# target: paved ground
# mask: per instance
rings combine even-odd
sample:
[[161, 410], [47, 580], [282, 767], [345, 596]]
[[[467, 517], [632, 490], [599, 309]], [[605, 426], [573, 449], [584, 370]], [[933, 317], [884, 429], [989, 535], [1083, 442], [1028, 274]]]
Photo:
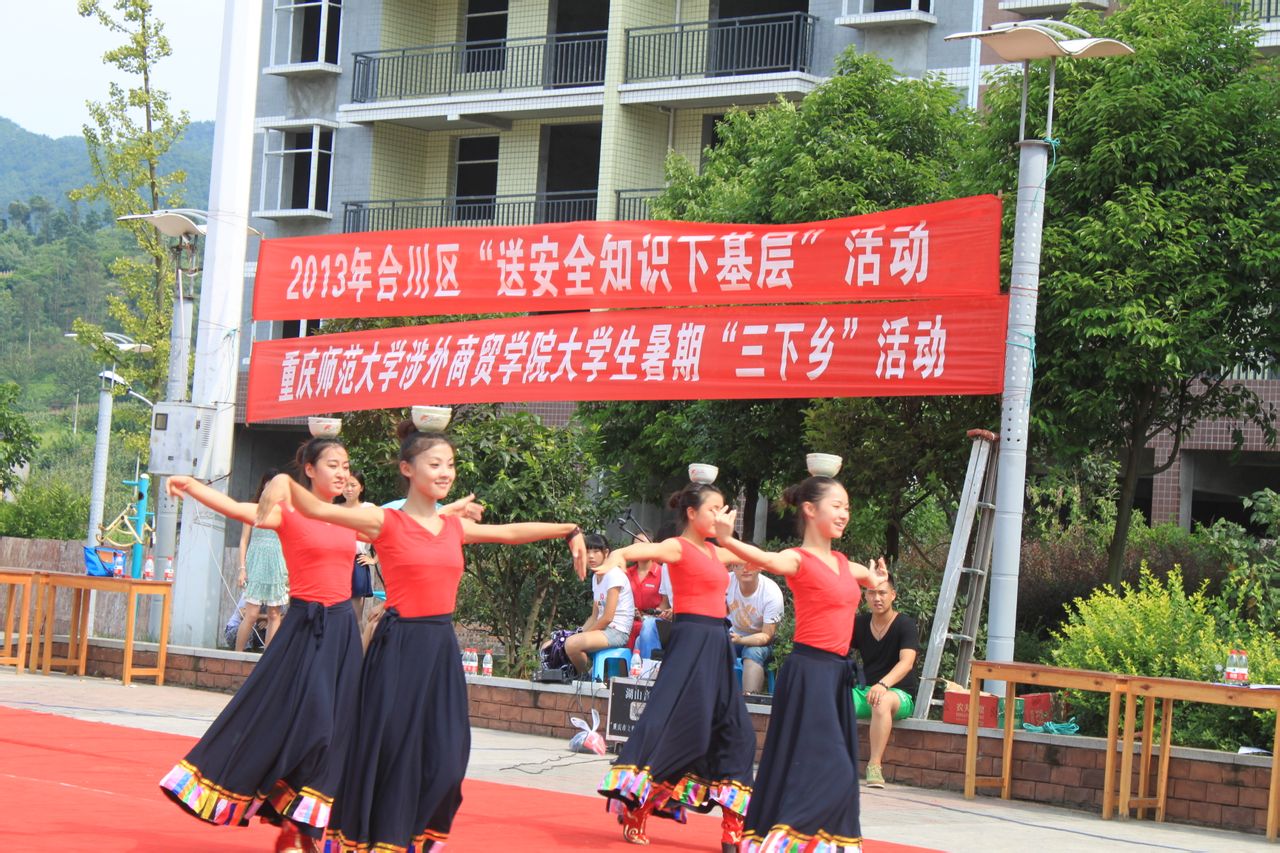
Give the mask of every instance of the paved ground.
[[[1035, 849], [1055, 853], [1155, 850], [1176, 851], [1205, 851], [1278, 850], [1258, 836], [1143, 821], [1103, 821], [1095, 814], [985, 797], [970, 802], [956, 793], [892, 786], [883, 790], [862, 790], [863, 833], [873, 838], [961, 853]], [[17, 675], [12, 667], [0, 667], [0, 705], [162, 732], [199, 736], [229, 699], [228, 694], [138, 683], [126, 688], [118, 681], [58, 675]], [[570, 753], [561, 740], [474, 728], [469, 777], [508, 784], [554, 788], [590, 797], [608, 762], [603, 758]]]

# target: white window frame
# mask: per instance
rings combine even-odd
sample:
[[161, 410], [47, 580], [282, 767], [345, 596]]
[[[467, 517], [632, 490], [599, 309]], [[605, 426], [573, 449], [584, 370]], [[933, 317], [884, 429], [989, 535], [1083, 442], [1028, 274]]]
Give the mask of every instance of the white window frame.
[[[263, 218], [332, 218], [333, 190], [332, 175], [337, 122], [314, 119], [283, 123], [275, 123], [261, 128], [264, 132], [260, 173], [258, 209], [253, 215]], [[288, 161], [302, 153], [310, 154], [307, 206], [301, 208], [293, 206], [291, 201], [292, 183], [286, 183], [286, 176], [292, 178], [294, 164]], [[328, 196], [323, 207], [318, 206], [316, 197], [320, 172], [320, 156], [323, 152], [328, 155], [327, 170]], [[289, 134], [306, 134], [310, 134], [310, 146], [291, 148], [286, 147]], [[326, 151], [321, 148], [321, 134], [325, 132], [330, 132], [330, 148]]]
[[[270, 62], [268, 66], [268, 73], [281, 73], [313, 71], [340, 73], [340, 62], [328, 62], [327, 55], [328, 36], [332, 19], [330, 13], [332, 9], [342, 10], [342, 0], [274, 0], [272, 9]], [[301, 59], [302, 41], [301, 13], [309, 8], [320, 6], [320, 19], [316, 59], [306, 60]], [[340, 59], [342, 47], [341, 14], [335, 25], [339, 27], [337, 58]]]

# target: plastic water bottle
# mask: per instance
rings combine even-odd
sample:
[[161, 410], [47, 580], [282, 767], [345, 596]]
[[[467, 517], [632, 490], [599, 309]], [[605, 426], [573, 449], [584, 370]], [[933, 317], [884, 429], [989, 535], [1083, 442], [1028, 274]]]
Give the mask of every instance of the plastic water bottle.
[[638, 651], [633, 651], [630, 663], [630, 676], [633, 678], [637, 678], [640, 676], [642, 668], [642, 660]]
[[467, 668], [467, 674], [475, 675], [477, 672], [477, 650], [473, 647], [468, 647]]
[[1224, 672], [1224, 683], [1236, 685], [1244, 685], [1248, 683], [1248, 672], [1247, 653], [1242, 650], [1229, 650], [1226, 668]]
[[147, 581], [154, 580], [155, 575], [154, 568], [154, 558], [148, 557], [144, 564], [142, 578]]
[[174, 574], [173, 559], [171, 558], [166, 558], [163, 576], [166, 582], [172, 582], [174, 579]]
[[483, 660], [483, 667], [482, 672], [484, 676], [493, 676], [493, 658], [490, 650], [486, 650]]
[[124, 576], [124, 556], [123, 552], [116, 552], [113, 559], [113, 576], [119, 578]]

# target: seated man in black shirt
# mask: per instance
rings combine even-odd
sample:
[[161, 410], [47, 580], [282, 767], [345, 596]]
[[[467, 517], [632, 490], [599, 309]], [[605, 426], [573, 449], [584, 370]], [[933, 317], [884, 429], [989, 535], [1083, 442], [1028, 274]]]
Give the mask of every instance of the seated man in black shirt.
[[914, 710], [914, 694], [919, 684], [915, 669], [919, 648], [918, 624], [910, 617], [895, 611], [896, 590], [893, 577], [890, 572], [886, 579], [865, 592], [870, 613], [863, 610], [856, 615], [853, 643], [861, 658], [867, 686], [854, 688], [859, 717], [870, 717], [870, 754], [866, 770], [867, 787], [883, 788], [884, 782], [881, 764], [894, 720], [908, 718]]

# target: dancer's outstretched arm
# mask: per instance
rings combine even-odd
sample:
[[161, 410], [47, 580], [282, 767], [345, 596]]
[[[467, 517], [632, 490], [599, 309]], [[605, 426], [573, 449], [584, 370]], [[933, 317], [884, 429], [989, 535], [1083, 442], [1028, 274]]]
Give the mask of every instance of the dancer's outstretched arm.
[[734, 537], [734, 525], [736, 518], [736, 511], [725, 507], [718, 512], [716, 518], [716, 540], [725, 549], [738, 558], [761, 567], [768, 572], [782, 576], [794, 575], [798, 571], [800, 563], [800, 554], [792, 549], [780, 552], [766, 551], [752, 544], [743, 542]]
[[504, 524], [482, 524], [463, 517], [462, 522], [465, 543], [493, 543], [513, 545], [526, 544], [556, 538], [564, 538], [568, 544], [573, 559], [575, 571], [580, 579], [585, 579], [587, 560], [585, 541], [581, 530], [577, 525], [570, 523], [538, 522], [520, 522]]
[[259, 501], [259, 518], [266, 512], [281, 512], [283, 507], [292, 507], [307, 517], [327, 522], [353, 530], [371, 542], [380, 534], [385, 510], [374, 505], [351, 507], [323, 501], [287, 474], [280, 474], [271, 480], [263, 491]]
[[627, 563], [648, 560], [655, 560], [662, 563], [669, 563], [677, 561], [681, 558], [682, 552], [678, 537], [672, 537], [657, 543], [643, 542], [638, 541], [624, 547], [612, 550], [604, 561], [594, 570], [597, 575], [602, 575], [615, 568], [625, 569]]
[[[169, 496], [180, 498], [188, 497], [194, 499], [226, 517], [252, 525], [259, 517], [259, 505], [255, 503], [237, 501], [229, 496], [189, 476], [177, 475], [168, 477], [166, 486]], [[262, 512], [259, 526], [268, 529], [277, 529], [281, 520], [278, 508], [274, 512], [268, 511]]]

